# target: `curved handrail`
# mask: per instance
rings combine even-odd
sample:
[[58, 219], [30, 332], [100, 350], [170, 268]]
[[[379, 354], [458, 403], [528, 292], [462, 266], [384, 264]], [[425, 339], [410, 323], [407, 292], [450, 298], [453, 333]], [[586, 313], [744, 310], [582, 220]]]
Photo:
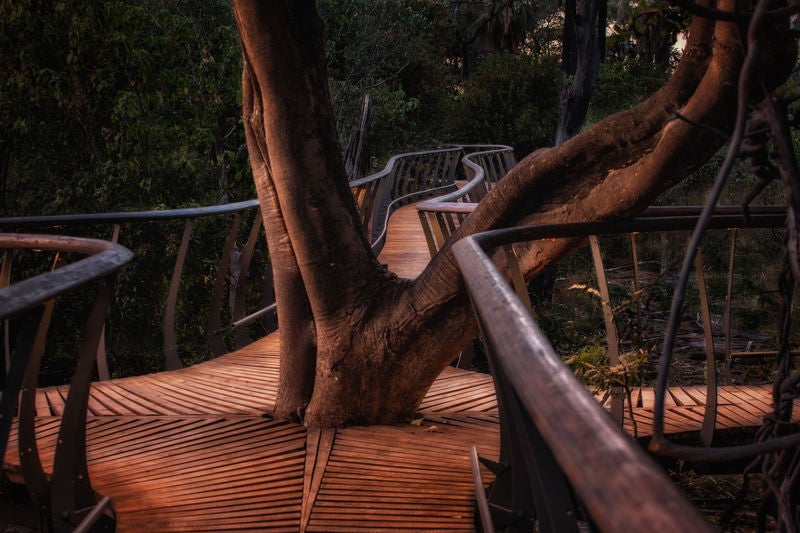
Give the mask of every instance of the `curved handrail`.
[[[96, 520], [110, 504], [108, 498], [97, 498], [91, 486], [86, 458], [85, 433], [89, 391], [105, 315], [112, 296], [113, 277], [120, 268], [132, 259], [133, 253], [118, 244], [99, 240], [64, 236], [0, 234], [0, 248], [8, 250], [44, 250], [59, 253], [81, 254], [87, 257], [0, 289], [0, 320], [11, 320], [16, 330], [16, 341], [0, 404], [0, 457], [4, 457], [13, 419], [17, 415], [21, 472], [34, 504], [54, 523], [58, 529]], [[99, 287], [89, 318], [85, 337], [81, 347], [62, 415], [51, 476], [45, 476], [36, 442], [35, 415], [35, 399], [38, 376], [44, 351], [44, 340], [50, 321], [54, 298], [95, 281]]]
[[[502, 145], [463, 145], [465, 149], [470, 148], [479, 150], [465, 155], [462, 160], [468, 182], [456, 191], [425, 201], [418, 205], [418, 210], [438, 211], [452, 207], [457, 207], [448, 204], [477, 203], [499, 179], [515, 165], [513, 150], [510, 146]], [[492, 155], [501, 156], [504, 160], [502, 165], [493, 172], [487, 174], [486, 169], [478, 160], [483, 157]]]
[[[708, 529], [702, 519], [636, 445], [604, 412], [603, 408], [562, 362], [489, 256], [490, 249], [522, 241], [694, 229], [700, 207], [653, 207], [645, 217], [626, 220], [529, 226], [495, 230], [467, 237], [454, 244], [453, 250], [472, 300], [489, 351], [501, 412], [501, 462], [511, 461], [510, 476], [518, 476], [513, 483], [499, 476], [495, 483], [503, 483], [536, 491], [537, 484], [545, 483], [548, 489], [528, 497], [540, 520], [556, 519], [558, 509], [575, 504], [570, 500], [569, 491], [559, 495], [553, 478], [542, 479], [542, 469], [563, 473], [578, 496], [590, 517], [601, 530], [635, 530], [647, 528], [685, 530]], [[751, 207], [749, 217], [743, 217], [739, 207], [721, 207], [709, 225], [714, 229], [782, 227], [785, 219], [785, 208], [775, 206]], [[736, 455], [731, 448], [703, 449], [694, 458], [727, 460]], [[800, 434], [795, 434], [780, 444], [784, 446], [796, 445]], [[667, 450], [669, 456], [681, 456], [682, 447]], [[538, 463], [538, 469], [527, 470], [532, 456]], [[516, 504], [524, 507], [526, 496], [518, 494]], [[606, 507], [609, 501], [615, 502], [613, 513]], [[663, 398], [666, 391], [660, 388], [655, 394]], [[514, 511], [529, 512], [515, 507]]]
[[516, 164], [511, 147], [503, 145], [474, 145], [465, 147], [479, 150], [463, 156], [462, 162], [469, 182], [454, 192], [425, 201], [417, 205], [417, 209], [431, 256], [435, 255], [467, 215], [473, 211], [479, 202], [497, 182]]
[[448, 148], [404, 153], [392, 156], [381, 171], [349, 183], [355, 199], [359, 217], [375, 253], [379, 253], [385, 240], [386, 225], [390, 216], [395, 209], [420, 197], [454, 186], [457, 164], [463, 153], [462, 145]]
[[[211, 313], [208, 320], [209, 340], [214, 356], [226, 352], [222, 336], [229, 330], [233, 331], [239, 344], [248, 340], [243, 328], [254, 320], [267, 314], [275, 314], [275, 303], [267, 303], [265, 307], [249, 313], [244, 310], [244, 298], [237, 292], [230, 323], [224, 327], [215, 313], [221, 310], [228, 267], [226, 259], [230, 258], [236, 238], [235, 232], [240, 222], [238, 212], [259, 209], [259, 201], [253, 200], [211, 206], [161, 210], [40, 216], [10, 217], [0, 218], [0, 229], [15, 231], [37, 228], [55, 228], [83, 226], [157, 222], [185, 220], [183, 236], [174, 266], [165, 306], [163, 326], [164, 336], [164, 352], [168, 369], [181, 367], [175, 333], [178, 293], [195, 219], [234, 214], [230, 233], [219, 264], [212, 298]], [[383, 170], [350, 183], [362, 222], [369, 231], [373, 249], [377, 255], [385, 242], [388, 220], [395, 209], [422, 196], [428, 196], [455, 188], [455, 173], [465, 147], [458, 145], [447, 148], [398, 154], [390, 158]], [[256, 216], [242, 259], [242, 265], [248, 265], [254, 250], [256, 226], [261, 220]]]
[[[514, 164], [512, 148], [504, 145], [463, 144], [441, 149], [405, 153], [392, 156], [381, 171], [350, 182], [360, 218], [376, 255], [380, 252], [385, 241], [389, 218], [396, 209], [420, 198], [434, 196], [441, 202], [473, 192], [470, 201], [478, 201], [485, 193], [478, 192], [481, 187], [488, 187], [500, 177]], [[484, 167], [473, 160], [501, 153], [504, 160], [492, 174], [500, 174], [484, 185]], [[419, 176], [409, 176], [417, 164], [425, 159], [434, 159], [432, 173], [425, 173], [423, 181], [419, 181]], [[441, 194], [456, 188], [455, 173], [459, 159], [470, 182], [465, 186], [448, 194]], [[402, 180], [410, 181], [410, 186], [398, 187]]]
[[126, 247], [102, 240], [49, 235], [5, 234], [0, 233], [0, 249], [31, 249], [86, 254], [86, 258], [53, 271], [44, 273], [39, 275], [0, 289], [0, 320], [12, 317], [67, 292], [114, 272], [134, 257]]
[[385, 210], [385, 215], [379, 232], [374, 238], [371, 244], [374, 253], [378, 255], [382, 249], [386, 241], [390, 217], [396, 209], [411, 202], [421, 194], [428, 195], [433, 195], [440, 191], [450, 190], [457, 186], [453, 183], [419, 192], [417, 192], [402, 196], [391, 201]]
[[37, 227], [80, 226], [87, 225], [120, 224], [131, 222], [153, 222], [194, 218], [200, 218], [234, 213], [244, 210], [257, 209], [260, 202], [256, 199], [246, 201], [209, 206], [161, 210], [153, 210], [122, 212], [59, 215], [38, 216], [6, 217], [0, 218], [0, 228], [9, 229], [17, 229]]
[[[240, 222], [239, 212], [259, 209], [259, 200], [254, 200], [211, 206], [163, 210], [15, 217], [0, 218], [0, 229], [15, 231], [37, 228], [54, 228], [101, 225], [120, 225], [130, 223], [157, 223], [176, 220], [185, 220], [184, 230], [174, 266], [164, 306], [163, 329], [163, 351], [168, 369], [182, 366], [178, 354], [176, 319], [179, 290], [196, 219], [234, 214], [225, 247], [218, 265], [208, 320], [209, 343], [215, 356], [227, 352], [223, 336], [232, 330], [239, 346], [246, 344], [250, 340], [244, 328], [258, 318], [276, 313], [275, 302], [266, 302], [264, 307], [249, 313], [244, 309], [245, 299], [239, 290], [232, 299], [233, 305], [230, 322], [223, 326], [219, 315], [223, 307], [225, 284]], [[388, 219], [395, 209], [417, 198], [453, 189], [457, 164], [463, 152], [461, 145], [447, 148], [398, 154], [390, 158], [384, 169], [379, 172], [350, 183], [357, 203], [361, 220], [370, 232], [373, 249], [377, 255], [385, 241]], [[249, 265], [253, 252], [261, 217], [256, 214], [244, 252], [240, 258], [242, 267]]]
[[[174, 266], [164, 306], [163, 323], [163, 351], [168, 369], [182, 366], [179, 358], [176, 330], [176, 317], [180, 285], [194, 226], [195, 220], [228, 215], [233, 215], [225, 248], [218, 263], [216, 278], [212, 292], [210, 309], [207, 321], [209, 343], [215, 356], [227, 352], [223, 337], [231, 331], [235, 334], [237, 342], [240, 346], [248, 342], [249, 338], [245, 332], [245, 327], [259, 317], [275, 313], [275, 302], [265, 302], [265, 306], [249, 314], [245, 308], [245, 300], [240, 290], [236, 292], [230, 321], [223, 325], [219, 316], [225, 297], [226, 281], [241, 219], [240, 213], [247, 211], [256, 211], [246, 246], [239, 257], [242, 266], [249, 265], [254, 252], [261, 221], [258, 212], [260, 205], [257, 199], [209, 206], [161, 210], [40, 216], [14, 217], [0, 218], [0, 228], [15, 231], [31, 229], [113, 225], [118, 228], [123, 224], [161, 223], [184, 220], [184, 232]], [[100, 378], [107, 378], [104, 371]]]
[[[521, 477], [514, 483], [523, 493], [515, 495], [517, 505], [526, 496], [537, 501], [522, 509], [509, 507], [510, 511], [523, 511], [529, 520], [536, 516], [543, 531], [578, 530], [580, 515], [565, 490], [555, 494], [560, 476], [539, 474], [545, 466], [542, 459], [551, 453], [555, 461], [554, 469], [563, 473], [587, 510], [589, 517], [601, 531], [643, 531], [649, 529], [683, 531], [710, 531], [710, 527], [642, 450], [616, 427], [597, 402], [580, 384], [554, 351], [484, 251], [488, 241], [479, 235], [460, 240], [453, 249], [471, 296], [485, 338], [490, 348], [495, 379], [508, 380], [513, 395], [507, 403], [501, 400], [505, 395], [502, 386], [498, 383], [498, 400], [501, 404], [501, 424], [508, 424], [507, 417], [527, 416], [530, 424], [513, 424], [501, 431], [501, 441], [518, 435], [517, 445], [533, 447], [541, 440], [544, 450], [528, 449], [539, 461], [528, 470], [524, 453], [501, 457], [501, 462], [510, 462], [511, 475]], [[515, 408], [515, 398], [523, 405], [519, 412]], [[614, 510], [607, 507], [609, 501], [614, 501]]]

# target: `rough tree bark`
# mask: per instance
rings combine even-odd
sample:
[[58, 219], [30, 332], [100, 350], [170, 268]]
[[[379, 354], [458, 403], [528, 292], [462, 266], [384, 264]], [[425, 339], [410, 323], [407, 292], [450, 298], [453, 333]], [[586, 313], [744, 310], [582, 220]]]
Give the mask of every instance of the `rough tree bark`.
[[[268, 6], [257, 0], [234, 0], [244, 53], [243, 92], [244, 117], [252, 165], [274, 264], [281, 347], [281, 378], [275, 416], [302, 419], [307, 426], [382, 423], [409, 420], [433, 380], [477, 331], [454, 260], [447, 246], [415, 281], [399, 279], [376, 261], [362, 233], [347, 185], [327, 87], [321, 25], [312, 0], [273, 0]], [[650, 204], [655, 197], [708, 159], [723, 142], [698, 125], [728, 131], [735, 113], [735, 89], [743, 48], [737, 24], [695, 17], [680, 66], [669, 83], [643, 105], [610, 118], [557, 147], [536, 152], [518, 164], [467, 219], [457, 236], [520, 222], [581, 221], [630, 215]], [[569, 251], [575, 243], [558, 241], [530, 247], [522, 262], [531, 276]], [[772, 73], [771, 85], [784, 79], [793, 63], [793, 47], [783, 40], [764, 53], [765, 72]], [[703, 0], [705, 6], [733, 11], [734, 0]], [[675, 120], [676, 112], [690, 120]]]

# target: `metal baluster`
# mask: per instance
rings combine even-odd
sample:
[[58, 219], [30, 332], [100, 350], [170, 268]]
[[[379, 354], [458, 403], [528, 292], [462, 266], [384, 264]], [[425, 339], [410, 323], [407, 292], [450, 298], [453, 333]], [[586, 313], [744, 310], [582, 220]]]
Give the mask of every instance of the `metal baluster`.
[[[251, 262], [261, 229], [262, 221], [260, 210], [257, 210], [252, 224], [247, 243], [241, 257], [241, 268], [238, 281], [233, 289], [235, 292], [232, 316], [232, 322], [235, 322], [245, 316], [246, 308], [246, 283], [248, 276]], [[238, 347], [243, 347], [253, 342], [244, 327], [234, 328], [235, 339]]]
[[4, 458], [7, 446], [13, 418], [17, 413], [19, 402], [19, 394], [23, 384], [26, 372], [33, 349], [44, 309], [44, 305], [40, 305], [15, 318], [16, 337], [14, 350], [10, 362], [9, 370], [6, 376], [2, 395], [0, 397], [0, 458]]
[[636, 240], [637, 233], [630, 233], [630, 239], [633, 265], [634, 298], [634, 303], [636, 307], [637, 330], [638, 332], [640, 345], [641, 344], [643, 335], [642, 312], [640, 296], [640, 283], [638, 255], [638, 250]]
[[176, 314], [177, 302], [183, 267], [185, 263], [194, 225], [194, 219], [187, 219], [184, 226], [184, 230], [180, 246], [173, 271], [168, 295], [165, 306], [163, 325], [164, 353], [167, 369], [173, 370], [181, 368], [182, 364], [178, 355], [177, 347], [176, 322]]
[[707, 370], [706, 404], [702, 428], [699, 437], [701, 444], [707, 447], [711, 446], [714, 433], [717, 414], [717, 388], [716, 363], [708, 295], [703, 269], [702, 250], [698, 248], [695, 259], [695, 265], [702, 317]]
[[[13, 259], [13, 250], [5, 250], [2, 259], [2, 264], [0, 264], [0, 288], [4, 288], [10, 286], [11, 270], [11, 266]], [[6, 373], [10, 372], [11, 363], [10, 324], [8, 318], [3, 321], [3, 336], [4, 344], [5, 366]]]
[[90, 481], [86, 459], [86, 428], [87, 406], [92, 377], [101, 331], [111, 299], [113, 282], [109, 277], [99, 282], [99, 289], [87, 325], [85, 337], [79, 353], [79, 357], [66, 400], [55, 451], [52, 480], [52, 507], [56, 530], [70, 531], [82, 520], [81, 510], [90, 511], [97, 503]]
[[241, 217], [237, 212], [234, 216], [218, 268], [213, 290], [207, 325], [209, 338], [212, 354], [216, 356], [222, 355], [228, 351], [224, 341], [225, 331], [221, 326], [221, 316], [225, 285], [231, 256], [236, 240], [241, 223]]
[[[98, 375], [98, 379], [101, 381], [110, 379], [110, 375], [108, 366], [105, 333], [105, 323], [102, 328], [96, 361]], [[120, 228], [120, 224], [113, 224], [111, 242], [118, 243]]]
[[[46, 339], [54, 307], [54, 300], [48, 300], [42, 304], [42, 313], [25, 373], [20, 398], [18, 425], [18, 446], [21, 468], [24, 481], [31, 499], [40, 511], [43, 517], [50, 517], [50, 481], [44, 471], [38, 449], [35, 430], [36, 406], [36, 394], [42, 359], [45, 351]], [[52, 263], [51, 271], [56, 269], [63, 262], [57, 252]]]
[[504, 251], [509, 273], [513, 287], [517, 296], [532, 317], [535, 316], [526, 284], [521, 271], [519, 263], [519, 258], [512, 244], [502, 246]]
[[726, 297], [725, 316], [724, 346], [725, 364], [725, 373], [728, 384], [733, 383], [732, 370], [732, 364], [733, 360], [731, 346], [731, 331], [732, 309], [732, 297], [736, 247], [737, 242], [738, 230], [734, 228], [730, 230], [731, 240]]
[[[589, 239], [601, 297], [604, 320], [606, 328], [607, 346], [609, 357], [609, 363], [612, 367], [620, 364], [620, 356], [619, 337], [616, 325], [613, 309], [611, 305], [607, 279], [597, 236], [590, 236]], [[611, 417], [622, 427], [624, 415], [622, 389], [615, 386], [612, 390], [611, 405]]]
[[432, 213], [418, 211], [418, 215], [422, 226], [429, 252], [431, 257], [435, 256], [438, 250], [434, 236], [432, 227], [435, 222], [435, 219]]

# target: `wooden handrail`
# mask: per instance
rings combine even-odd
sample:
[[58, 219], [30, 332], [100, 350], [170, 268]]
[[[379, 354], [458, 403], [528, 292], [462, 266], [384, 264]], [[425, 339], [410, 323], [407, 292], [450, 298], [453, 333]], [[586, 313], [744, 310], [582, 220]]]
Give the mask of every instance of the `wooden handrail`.
[[[661, 518], [674, 513], [669, 510], [673, 504], [681, 507], [689, 504], [675, 502], [665, 477], [640, 463], [641, 454], [626, 458], [621, 449], [635, 446], [565, 366], [535, 324], [529, 312], [489, 258], [491, 248], [509, 247], [513, 243], [543, 239], [584, 238], [591, 235], [634, 234], [694, 229], [701, 208], [693, 206], [652, 208], [642, 218], [614, 221], [531, 226], [496, 230], [465, 238], [452, 246], [470, 295], [489, 353], [501, 411], [501, 437], [512, 443], [501, 447], [501, 462], [517, 462], [517, 474], [500, 473], [495, 484], [506, 487], [506, 495], [521, 487], [519, 478], [535, 478], [528, 488], [534, 492], [542, 472], [525, 470], [532, 456], [540, 463], [552, 455], [556, 464], [555, 472], [561, 471], [579, 496], [579, 502], [570, 501], [569, 490], [560, 495], [548, 477], [549, 494], [528, 498], [517, 495], [509, 500], [489, 501], [501, 526], [504, 514], [497, 511], [498, 507], [519, 505], [517, 512], [533, 512], [526, 505], [541, 515], [542, 506], [547, 507], [544, 517], [560, 516], [558, 509], [568, 508], [578, 516], [583, 505], [600, 530], [637, 529], [633, 524], [642, 509], [650, 509]], [[727, 461], [800, 444], [800, 432], [762, 443], [710, 448], [714, 427], [717, 389], [713, 374], [714, 354], [710, 328], [706, 327], [704, 335], [709, 369], [708, 396], [701, 446], [677, 445], [662, 438], [651, 451], [662, 455], [701, 461]], [[786, 217], [786, 209], [779, 206], [752, 206], [746, 219], [740, 209], [732, 206], [719, 208], [709, 224], [709, 229], [760, 228], [782, 228]], [[636, 479], [603, 472], [597, 463], [620, 464], [634, 464]], [[603, 509], [603, 501], [615, 501], [614, 514], [626, 515], [621, 523], [607, 522], [608, 509]], [[710, 322], [707, 297], [701, 278], [699, 284], [704, 323]], [[663, 526], [695, 531], [699, 524], [677, 523]], [[663, 402], [667, 390], [659, 385], [656, 391], [656, 400]], [[519, 442], [519, 432], [525, 433], [525, 442]], [[629, 489], [638, 493], [632, 501]], [[613, 433], [607, 425], [616, 426]], [[653, 492], [650, 483], [659, 488]]]
[[[110, 242], [61, 236], [0, 234], [0, 248], [20, 250], [44, 250], [62, 253], [66, 252], [89, 256], [75, 262], [0, 289], [0, 320], [13, 321], [16, 331], [16, 344], [0, 402], [0, 456], [4, 458], [13, 419], [17, 415], [21, 471], [34, 503], [50, 521], [49, 528], [70, 529], [83, 520], [85, 514], [97, 505], [97, 498], [92, 488], [87, 467], [85, 439], [87, 404], [95, 359], [102, 334], [105, 315], [112, 296], [113, 275], [133, 257], [131, 252], [122, 246]], [[55, 453], [52, 476], [45, 476], [36, 442], [35, 419], [35, 401], [36, 385], [44, 350], [44, 339], [50, 320], [54, 299], [89, 283], [96, 283], [99, 288], [89, 319], [86, 333], [71, 382], [62, 417]]]
[[[192, 237], [192, 231], [198, 221], [210, 218], [231, 216], [230, 233], [242, 213], [249, 211], [254, 213], [248, 240], [241, 258], [242, 264], [249, 266], [261, 224], [258, 199], [211, 206], [164, 210], [155, 210], [128, 212], [77, 214], [69, 215], [0, 218], [0, 228], [15, 231], [45, 228], [82, 227], [105, 225], [114, 225], [116, 229], [125, 224], [165, 223], [171, 221], [184, 221], [183, 237], [172, 270], [169, 287], [163, 306], [163, 354], [168, 368], [178, 368], [181, 364], [178, 354], [178, 345], [176, 332], [178, 301], [183, 279], [182, 275], [187, 259]], [[228, 266], [231, 255], [230, 251], [219, 259], [211, 299], [212, 303], [206, 322], [212, 326], [208, 332], [209, 341], [215, 356], [226, 351], [222, 336], [232, 332], [239, 348], [249, 337], [242, 331], [249, 322], [241, 319], [246, 315], [252, 317], [274, 314], [273, 300], [265, 301], [263, 308], [248, 312], [243, 308], [245, 300], [243, 292], [248, 270], [244, 271], [237, 283], [226, 283], [229, 271]], [[221, 313], [226, 289], [233, 295], [234, 308], [230, 314], [230, 319], [223, 324], [219, 316], [215, 317], [210, 315]], [[228, 246], [232, 246], [234, 242], [229, 235]]]
[[[542, 531], [580, 530], [583, 519], [580, 509], [585, 507], [588, 518], [602, 531], [711, 531], [710, 526], [656, 465], [634, 442], [621, 431], [563, 363], [517, 298], [483, 249], [499, 241], [498, 236], [479, 236], [464, 238], [452, 247], [463, 275], [488, 346], [496, 380], [510, 383], [507, 389], [498, 384], [498, 400], [501, 404], [501, 437], [514, 440], [499, 460], [508, 463], [510, 498], [489, 502], [497, 508], [507, 506], [510, 513], [523, 514], [525, 520], [537, 517]], [[562, 474], [580, 501], [573, 503], [568, 489], [558, 490]], [[522, 235], [506, 232], [504, 236], [518, 238]]]

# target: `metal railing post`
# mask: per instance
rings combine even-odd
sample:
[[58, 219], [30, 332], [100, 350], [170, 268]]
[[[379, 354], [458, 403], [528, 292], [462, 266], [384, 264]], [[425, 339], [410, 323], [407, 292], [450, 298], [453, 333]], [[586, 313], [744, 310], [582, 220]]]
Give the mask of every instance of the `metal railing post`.
[[173, 270], [167, 300], [166, 298], [163, 323], [163, 350], [167, 369], [177, 369], [182, 367], [177, 348], [176, 317], [178, 296], [183, 269], [186, 259], [194, 225], [194, 219], [190, 218], [186, 220], [180, 246]]
[[214, 285], [207, 323], [208, 335], [212, 353], [215, 357], [223, 354], [228, 351], [225, 345], [224, 338], [224, 331], [221, 326], [221, 317], [223, 296], [227, 276], [229, 269], [230, 260], [236, 243], [236, 239], [241, 225], [241, 217], [238, 213], [234, 215], [223, 252], [219, 263]]
[[695, 269], [698, 285], [704, 337], [704, 349], [706, 356], [706, 403], [702, 427], [699, 436], [699, 440], [703, 446], [710, 447], [713, 439], [717, 415], [717, 381], [716, 362], [711, 317], [708, 293], [703, 270], [702, 250], [698, 248], [695, 260]]
[[[610, 367], [620, 365], [620, 342], [613, 308], [611, 304], [607, 278], [597, 236], [591, 235], [589, 239], [601, 298], [601, 302], [606, 330], [607, 346]], [[624, 398], [622, 388], [618, 386], [611, 389], [611, 415], [615, 422], [622, 426], [624, 417]]]

